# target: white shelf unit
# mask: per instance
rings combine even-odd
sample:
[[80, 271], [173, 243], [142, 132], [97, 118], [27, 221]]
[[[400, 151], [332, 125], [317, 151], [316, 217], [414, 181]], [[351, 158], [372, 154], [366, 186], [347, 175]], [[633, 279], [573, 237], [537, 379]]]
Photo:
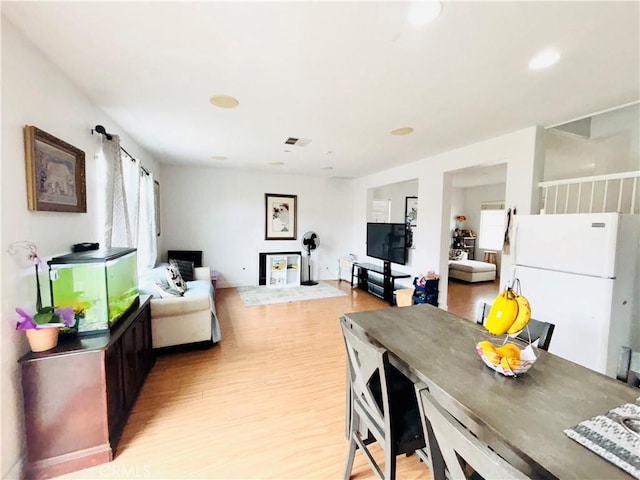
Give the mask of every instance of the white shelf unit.
[[301, 256], [293, 254], [285, 255], [267, 255], [266, 260], [266, 285], [269, 287], [280, 287], [300, 285]]

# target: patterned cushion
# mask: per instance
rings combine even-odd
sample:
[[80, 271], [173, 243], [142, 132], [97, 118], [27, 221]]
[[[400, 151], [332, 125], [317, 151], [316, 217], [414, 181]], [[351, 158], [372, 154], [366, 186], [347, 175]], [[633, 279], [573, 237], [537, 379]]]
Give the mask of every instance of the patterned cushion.
[[463, 258], [464, 251], [460, 249], [450, 249], [449, 258], [449, 260], [462, 260]]
[[177, 266], [173, 265], [169, 265], [166, 270], [166, 274], [167, 280], [169, 287], [183, 294], [186, 289], [186, 285], [183, 279]]
[[169, 263], [178, 267], [180, 273], [184, 281], [194, 281], [194, 262], [190, 261], [175, 259], [169, 259]]
[[161, 298], [169, 298], [180, 297], [184, 294], [179, 291], [169, 287], [169, 285], [162, 283], [156, 283], [157, 290]]

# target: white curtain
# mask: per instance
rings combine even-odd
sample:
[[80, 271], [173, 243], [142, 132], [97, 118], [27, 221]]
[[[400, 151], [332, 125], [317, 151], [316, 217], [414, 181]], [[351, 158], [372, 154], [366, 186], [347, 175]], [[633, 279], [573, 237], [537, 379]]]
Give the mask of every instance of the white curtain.
[[138, 250], [138, 269], [141, 271], [154, 267], [157, 259], [157, 246], [154, 192], [154, 180], [152, 174], [141, 171], [140, 182], [137, 238]]
[[111, 141], [103, 137], [102, 146], [102, 154], [104, 162], [105, 186], [106, 186], [105, 207], [104, 245], [106, 248], [113, 247], [130, 247], [134, 246], [129, 216], [127, 197], [123, 175], [122, 160], [119, 137], [114, 135]]
[[138, 267], [139, 271], [154, 267], [157, 259], [157, 247], [154, 192], [154, 182], [152, 174], [148, 173], [140, 166], [140, 162], [121, 151], [119, 137], [114, 135], [112, 140], [103, 139], [102, 149], [104, 181], [106, 193], [105, 197], [104, 244], [106, 248], [113, 247], [131, 247], [137, 249]]
[[140, 177], [142, 172], [140, 166], [140, 162], [134, 159], [127, 154], [123, 152], [122, 158], [123, 181], [126, 194], [126, 199], [131, 237], [131, 242], [130, 246], [137, 248], [138, 242], [139, 208], [140, 210]]

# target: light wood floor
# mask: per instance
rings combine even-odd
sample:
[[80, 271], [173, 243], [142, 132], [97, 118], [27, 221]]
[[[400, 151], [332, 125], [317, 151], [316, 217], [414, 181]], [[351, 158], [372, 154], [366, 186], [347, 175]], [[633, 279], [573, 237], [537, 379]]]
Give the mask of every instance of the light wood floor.
[[[235, 289], [221, 289], [216, 292], [216, 305], [223, 335], [222, 343], [209, 350], [200, 350], [160, 356], [142, 389], [120, 443], [118, 454], [113, 462], [68, 475], [64, 478], [148, 478], [265, 479], [341, 479], [348, 445], [344, 435], [346, 366], [343, 342], [338, 323], [339, 316], [347, 312], [391, 307], [367, 293], [351, 289], [347, 282], [329, 282], [350, 294], [342, 297], [256, 307], [244, 307]], [[427, 468], [414, 457], [398, 457], [398, 479], [431, 478]], [[475, 293], [465, 294], [464, 284], [450, 286], [458, 298], [453, 304], [462, 312], [466, 307], [475, 316], [472, 305]], [[358, 452], [352, 478], [365, 480], [376, 478]]]
[[475, 321], [481, 304], [486, 303], [492, 304], [498, 293], [501, 284], [499, 277], [495, 281], [491, 282], [468, 283], [454, 280], [450, 280], [448, 287], [448, 311], [464, 318]]

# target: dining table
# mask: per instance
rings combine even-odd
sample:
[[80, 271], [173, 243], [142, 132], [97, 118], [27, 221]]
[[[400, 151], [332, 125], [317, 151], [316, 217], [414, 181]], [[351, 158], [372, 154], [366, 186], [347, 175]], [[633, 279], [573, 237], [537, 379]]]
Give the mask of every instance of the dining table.
[[605, 479], [632, 478], [625, 471], [565, 435], [564, 431], [584, 421], [624, 404], [633, 403], [640, 397], [640, 390], [543, 350], [536, 349], [537, 359], [527, 372], [513, 377], [507, 377], [485, 365], [474, 347], [481, 339], [500, 343], [505, 338], [492, 336], [480, 325], [428, 304], [412, 306], [344, 314], [345, 319], [364, 332], [371, 342], [386, 349], [391, 363], [415, 383], [424, 383], [436, 399], [456, 418], [492, 449], [533, 478], [566, 479]]

